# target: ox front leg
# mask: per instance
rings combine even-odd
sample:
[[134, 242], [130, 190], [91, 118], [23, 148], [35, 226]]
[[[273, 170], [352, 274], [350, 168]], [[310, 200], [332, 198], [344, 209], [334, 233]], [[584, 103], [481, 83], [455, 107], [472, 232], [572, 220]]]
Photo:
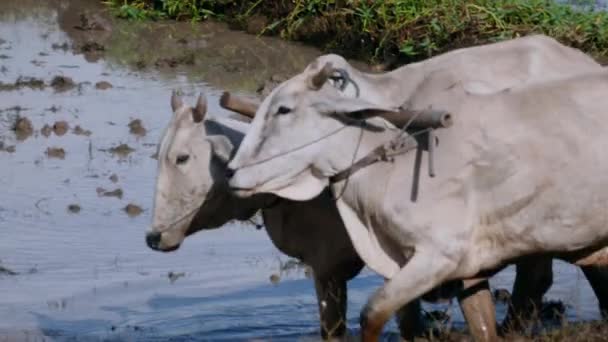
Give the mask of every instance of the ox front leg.
[[536, 256], [535, 257], [518, 262], [516, 266], [516, 275], [511, 300], [508, 312], [503, 323], [503, 328], [507, 330], [522, 330], [530, 320], [535, 318], [542, 306], [542, 298], [552, 284], [553, 277], [552, 268], [552, 258]]
[[401, 269], [387, 282], [371, 296], [361, 313], [362, 342], [377, 342], [385, 324], [392, 315], [401, 307], [411, 302], [441, 283], [456, 269], [456, 263], [445, 255], [431, 250], [417, 249], [414, 255], [405, 266]]
[[469, 327], [469, 329], [475, 341], [498, 341], [495, 306], [487, 279], [472, 279], [470, 280], [463, 280], [464, 288], [458, 297], [460, 306]]
[[315, 287], [316, 291], [320, 317], [321, 331], [322, 338], [325, 340], [341, 340], [344, 336], [346, 329], [347, 288], [346, 279], [339, 277], [321, 277], [315, 275]]
[[582, 266], [581, 268], [585, 276], [589, 282], [598, 300], [601, 314], [604, 319], [608, 319], [608, 266]]

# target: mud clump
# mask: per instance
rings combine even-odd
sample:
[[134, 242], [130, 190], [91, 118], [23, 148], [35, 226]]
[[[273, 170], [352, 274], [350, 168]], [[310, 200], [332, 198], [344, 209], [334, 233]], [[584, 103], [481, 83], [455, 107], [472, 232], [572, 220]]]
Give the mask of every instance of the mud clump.
[[20, 76], [13, 84], [9, 84], [0, 82], [0, 91], [11, 91], [20, 89], [24, 88], [28, 88], [36, 90], [43, 90], [46, 86], [43, 80], [31, 77]]
[[69, 124], [65, 121], [58, 121], [54, 123], [53, 128], [53, 132], [58, 136], [62, 136], [66, 134], [69, 129]]
[[79, 213], [81, 211], [81, 207], [77, 204], [70, 204], [67, 209], [68, 209], [68, 212], [75, 214]]
[[14, 145], [9, 146], [5, 146], [5, 145], [3, 141], [0, 141], [0, 152], [14, 153], [15, 151], [16, 150]]
[[84, 53], [103, 52], [105, 51], [105, 46], [97, 42], [93, 41], [88, 41], [79, 46], [78, 47], [79, 50]]
[[275, 273], [276, 274], [272, 274], [269, 278], [270, 282], [275, 285], [279, 283], [281, 279], [279, 275]]
[[117, 183], [118, 181], [118, 176], [116, 174], [112, 174], [109, 178], [110, 181], [114, 183]]
[[47, 124], [46, 123], [40, 131], [41, 134], [46, 137], [49, 137], [52, 131], [52, 129], [50, 125]]
[[147, 131], [144, 127], [141, 120], [139, 119], [133, 119], [128, 125], [131, 134], [138, 136], [145, 136], [147, 132]]
[[93, 133], [89, 130], [86, 130], [81, 127], [82, 126], [76, 125], [73, 130], [73, 134], [78, 135], [89, 136]]
[[60, 44], [58, 43], [53, 43], [51, 46], [52, 49], [57, 50], [62, 50], [67, 51], [69, 48], [69, 44], [66, 42]]
[[120, 157], [125, 157], [129, 155], [131, 153], [135, 151], [135, 150], [126, 144], [124, 144], [124, 143], [110, 149], [109, 151], [114, 155], [116, 155]]
[[160, 58], [155, 61], [154, 65], [159, 68], [165, 68], [167, 67], [174, 68], [180, 65], [195, 65], [195, 57], [194, 53], [190, 53], [182, 56], [165, 58]]
[[19, 274], [19, 273], [1, 265], [0, 266], [0, 275], [4, 275], [15, 276]]
[[175, 272], [171, 271], [169, 272], [168, 272], [167, 276], [169, 279], [171, 283], [173, 283], [178, 279], [185, 276], [185, 273], [183, 272]]
[[95, 13], [96, 14], [85, 13], [81, 13], [79, 17], [80, 21], [79, 25], [75, 25], [74, 28], [85, 31], [89, 31], [93, 30], [100, 31], [108, 31], [112, 29], [108, 21], [103, 18], [99, 15]]
[[147, 67], [147, 63], [143, 60], [139, 60], [134, 63], [135, 68], [137, 68], [139, 70], [145, 69]]
[[48, 147], [46, 153], [48, 157], [48, 158], [65, 159], [66, 152], [65, 151], [63, 148], [52, 147]]
[[130, 218], [131, 217], [135, 217], [140, 215], [143, 211], [144, 210], [140, 207], [134, 204], [130, 203], [124, 209], [124, 210]]
[[22, 140], [21, 141], [26, 139], [33, 134], [33, 126], [31, 122], [28, 118], [18, 116], [16, 121], [13, 127], [13, 131], [14, 131], [16, 135], [18, 140]]
[[105, 190], [104, 188], [98, 187], [96, 190], [98, 196], [103, 197], [115, 197], [121, 199], [122, 199], [123, 195], [123, 190], [119, 188], [116, 189], [111, 191]]
[[76, 87], [76, 85], [74, 81], [69, 77], [65, 76], [55, 76], [52, 80], [50, 84], [53, 89], [57, 92], [63, 92], [71, 89], [75, 87]]
[[95, 88], [99, 90], [104, 90], [108, 89], [113, 88], [113, 86], [110, 82], [104, 81], [100, 81], [95, 84]]

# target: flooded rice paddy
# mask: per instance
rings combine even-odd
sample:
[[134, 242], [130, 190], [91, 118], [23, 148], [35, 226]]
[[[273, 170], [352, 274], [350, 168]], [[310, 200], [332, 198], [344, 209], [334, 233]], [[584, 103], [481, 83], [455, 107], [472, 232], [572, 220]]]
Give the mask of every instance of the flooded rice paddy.
[[[228, 341], [270, 340], [275, 341], [316, 340], [318, 319], [313, 283], [301, 268], [285, 269], [288, 258], [275, 249], [263, 229], [257, 230], [254, 225], [237, 222], [217, 230], [201, 232], [189, 238], [177, 252], [165, 254], [152, 251], [145, 245], [144, 234], [150, 222], [156, 170], [155, 147], [171, 115], [169, 100], [172, 89], [180, 89], [192, 102], [200, 90], [208, 94], [210, 115], [230, 115], [218, 107], [219, 95], [225, 90], [251, 95], [273, 75], [292, 75], [321, 53], [314, 49], [274, 39], [258, 38], [212, 23], [140, 23], [113, 21], [96, 1], [75, 1], [1, 0], [0, 5], [0, 341], [41, 340], [73, 341], [106, 340], [155, 341], [223, 340]], [[596, 299], [579, 269], [555, 261], [555, 279], [547, 299], [561, 299], [566, 305], [566, 314], [569, 320], [599, 319]], [[357, 335], [359, 311], [369, 295], [384, 281], [367, 269], [349, 283], [349, 329]], [[453, 327], [465, 326], [456, 302], [445, 305], [425, 305], [425, 310], [448, 310]], [[493, 288], [512, 288], [513, 267], [509, 267], [491, 280]], [[396, 326], [392, 321], [385, 336], [390, 340], [397, 339]], [[498, 304], [500, 320], [505, 312], [505, 305]]]

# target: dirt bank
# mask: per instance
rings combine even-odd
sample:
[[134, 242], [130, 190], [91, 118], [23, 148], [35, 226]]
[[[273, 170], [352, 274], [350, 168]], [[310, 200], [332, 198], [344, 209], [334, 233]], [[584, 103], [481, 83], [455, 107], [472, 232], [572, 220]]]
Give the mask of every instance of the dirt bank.
[[426, 58], [459, 47], [471, 46], [533, 33], [543, 33], [553, 37], [566, 44], [584, 50], [601, 60], [605, 59], [608, 52], [608, 19], [607, 13], [584, 10], [575, 10], [572, 5], [542, 0], [457, 0], [421, 0], [401, 2], [367, 1], [338, 1], [326, 2], [317, 0], [293, 1], [241, 1], [221, 0], [211, 1], [181, 0], [173, 1], [171, 6], [163, 6], [161, 1], [148, 0], [111, 0], [115, 13], [120, 17], [136, 19], [153, 18], [173, 18], [179, 20], [201, 20], [212, 18], [228, 22], [235, 27], [253, 34], [277, 35], [287, 39], [301, 41], [354, 58], [359, 58], [370, 61], [401, 64]]

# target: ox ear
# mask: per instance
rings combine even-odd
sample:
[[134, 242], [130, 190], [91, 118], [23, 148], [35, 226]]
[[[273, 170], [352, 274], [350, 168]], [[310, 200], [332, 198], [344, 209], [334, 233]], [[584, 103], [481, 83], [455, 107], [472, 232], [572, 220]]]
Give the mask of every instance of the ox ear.
[[206, 139], [211, 143], [213, 154], [215, 156], [223, 162], [227, 163], [230, 161], [234, 147], [230, 140], [226, 136], [220, 135], [216, 135], [212, 136], [208, 136]]
[[377, 105], [359, 98], [349, 98], [338, 96], [332, 96], [332, 97], [315, 101], [312, 105], [318, 112], [324, 115], [331, 115], [340, 118], [362, 120], [380, 115], [387, 112], [395, 112], [399, 110], [388, 106]]
[[193, 120], [195, 123], [199, 123], [203, 121], [207, 111], [207, 105], [206, 96], [202, 93], [200, 93], [195, 107], [193, 108], [192, 113]]
[[176, 90], [174, 90], [172, 91], [171, 102], [171, 107], [173, 112], [174, 112], [182, 106], [183, 106], [183, 102], [181, 98], [178, 94]]

